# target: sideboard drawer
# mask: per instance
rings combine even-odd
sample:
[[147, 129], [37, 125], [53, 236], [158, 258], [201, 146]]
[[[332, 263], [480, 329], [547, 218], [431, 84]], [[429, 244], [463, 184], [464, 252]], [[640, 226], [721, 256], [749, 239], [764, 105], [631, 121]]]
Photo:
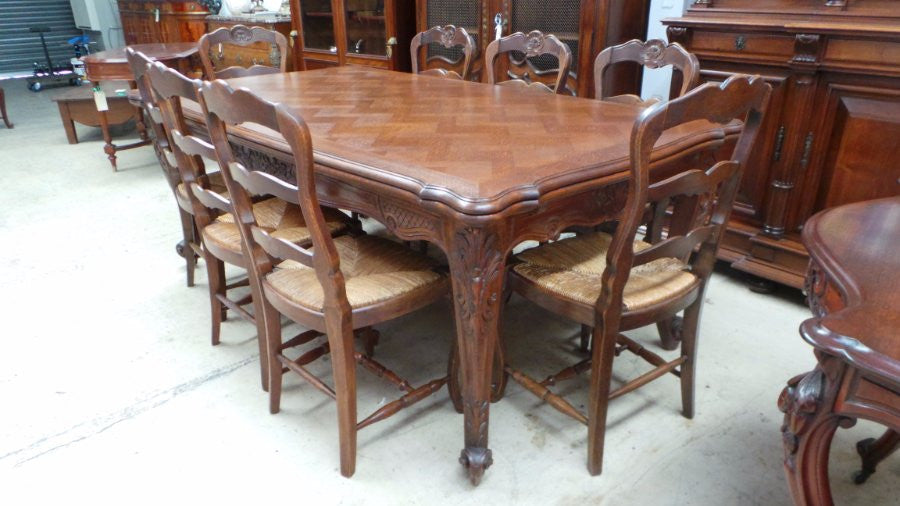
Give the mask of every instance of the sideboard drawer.
[[714, 55], [737, 59], [774, 60], [785, 62], [791, 58], [794, 48], [794, 37], [768, 34], [729, 32], [694, 30], [691, 36], [691, 51], [700, 55]]

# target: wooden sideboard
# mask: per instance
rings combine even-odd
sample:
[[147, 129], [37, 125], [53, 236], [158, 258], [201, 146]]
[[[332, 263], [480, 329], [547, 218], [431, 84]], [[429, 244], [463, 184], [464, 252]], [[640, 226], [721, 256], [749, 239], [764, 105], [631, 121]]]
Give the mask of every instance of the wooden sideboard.
[[172, 0], [117, 0], [126, 45], [153, 43], [196, 42], [206, 31], [205, 17], [211, 13], [199, 2]]
[[699, 57], [703, 81], [722, 81], [732, 73], [761, 74], [774, 87], [759, 148], [745, 172], [742, 187], [719, 255], [738, 269], [772, 281], [802, 288], [809, 257], [799, 238], [804, 221], [820, 210], [849, 203], [900, 194], [900, 8], [893, 0], [696, 0], [683, 18], [664, 19], [670, 41], [679, 42]]
[[[423, 31], [434, 26], [451, 24], [465, 28], [476, 41], [477, 51], [472, 73], [473, 79], [485, 80], [483, 50], [495, 37], [498, 23], [502, 37], [520, 31], [526, 33], [536, 30], [555, 35], [571, 48], [573, 59], [567, 87], [571, 93], [586, 97], [593, 96], [593, 59], [606, 47], [633, 39], [645, 39], [650, 0], [566, 0], [555, 2], [544, 0], [475, 0], [467, 2], [452, 0], [417, 0], [417, 31]], [[639, 93], [641, 74], [637, 66], [623, 65], [607, 74], [612, 94]], [[429, 48], [419, 68], [453, 68], [442, 57], [453, 59], [441, 48]], [[556, 61], [532, 61], [532, 73], [550, 70]]]
[[[248, 46], [224, 45], [210, 57], [218, 69], [233, 66], [240, 66], [245, 67], [255, 64], [277, 66], [280, 58], [276, 45], [259, 42]], [[231, 28], [236, 25], [242, 25], [250, 27], [259, 27], [279, 32], [293, 43], [291, 36], [292, 26], [291, 17], [272, 14], [264, 16], [238, 15], [229, 16], [215, 15], [207, 16], [207, 31], [212, 32], [220, 28]], [[287, 57], [287, 70], [291, 71], [299, 68], [292, 54]]]

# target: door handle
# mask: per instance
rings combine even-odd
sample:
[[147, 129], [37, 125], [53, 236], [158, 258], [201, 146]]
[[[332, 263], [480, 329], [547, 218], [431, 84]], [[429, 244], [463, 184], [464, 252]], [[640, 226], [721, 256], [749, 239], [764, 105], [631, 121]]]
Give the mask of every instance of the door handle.
[[393, 52], [393, 46], [396, 46], [398, 43], [397, 38], [392, 36], [388, 40], [386, 44], [386, 54], [387, 58], [392, 58]]

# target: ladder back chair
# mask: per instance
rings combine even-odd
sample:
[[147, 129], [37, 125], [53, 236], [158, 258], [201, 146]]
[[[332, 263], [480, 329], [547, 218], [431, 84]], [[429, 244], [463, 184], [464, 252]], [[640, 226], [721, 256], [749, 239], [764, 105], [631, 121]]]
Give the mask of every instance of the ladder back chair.
[[[364, 353], [355, 351], [354, 334], [373, 332], [370, 327], [427, 306], [446, 296], [449, 290], [448, 277], [437, 269], [433, 260], [392, 241], [368, 235], [346, 235], [333, 238], [317, 198], [311, 138], [305, 122], [287, 107], [265, 101], [246, 89], [234, 90], [223, 80], [204, 83], [201, 94], [207, 115], [208, 128], [233, 198], [235, 212], [249, 258], [251, 284], [259, 299], [260, 316], [265, 324], [269, 369], [270, 412], [279, 412], [283, 372], [293, 371], [337, 402], [341, 474], [348, 477], [355, 471], [357, 430], [384, 419], [440, 390], [448, 378], [437, 378], [417, 388]], [[236, 162], [227, 139], [226, 129], [241, 124], [261, 125], [281, 134], [293, 152], [296, 185]], [[299, 205], [309, 226], [312, 248], [305, 248], [287, 241], [257, 224], [250, 212], [250, 195], [271, 194]], [[387, 380], [403, 391], [402, 397], [386, 404], [361, 421], [357, 421], [356, 364]], [[306, 365], [328, 353], [332, 357], [333, 387], [309, 371]], [[280, 320], [281, 314], [311, 330], [286, 341], [282, 341]], [[323, 334], [328, 340], [292, 359], [285, 354], [286, 350], [310, 342]]]
[[[227, 311], [231, 310], [260, 329], [262, 323], [243, 307], [254, 302], [251, 295], [237, 300], [227, 297], [227, 290], [249, 284], [247, 279], [228, 285], [225, 279], [225, 263], [248, 269], [239, 232], [235, 221], [229, 194], [212, 187], [205, 171], [205, 160], [217, 160], [215, 148], [207, 142], [190, 134], [181, 111], [182, 100], [199, 101], [198, 93], [201, 81], [191, 79], [159, 63], [153, 63], [147, 73], [152, 90], [158, 98], [164, 122], [172, 140], [172, 147], [181, 178], [187, 188], [196, 223], [202, 242], [202, 254], [207, 267], [212, 325], [212, 345], [219, 344], [221, 321], [227, 317]], [[280, 199], [267, 198], [253, 204], [252, 212], [261, 225], [289, 242], [309, 242], [310, 234], [298, 207]], [[338, 211], [328, 212], [328, 227], [335, 232], [345, 229], [346, 216]], [[262, 334], [258, 334], [261, 357], [261, 379], [264, 390], [268, 388], [268, 367]]]
[[[636, 122], [631, 135], [631, 176], [628, 182], [628, 193], [613, 233], [592, 232], [536, 247], [519, 254], [508, 279], [512, 290], [541, 306], [593, 329], [590, 357], [539, 382], [507, 364], [506, 370], [511, 378], [558, 410], [589, 426], [588, 467], [591, 474], [601, 474], [608, 402], [668, 373], [680, 377], [683, 415], [691, 419], [694, 414], [694, 392], [698, 329], [705, 288], [715, 262], [716, 252], [734, 202], [744, 165], [754, 145], [771, 87], [759, 77], [733, 76], [721, 84], [708, 83], [680, 98], [648, 108]], [[736, 119], [745, 121], [742, 132], [731, 157], [707, 167], [684, 170], [659, 182], [650, 183], [651, 151], [664, 131], [692, 121], [705, 120], [723, 126]], [[679, 356], [670, 362], [620, 332], [672, 319], [681, 311], [685, 311], [677, 337], [681, 345]], [[613, 357], [627, 350], [649, 362], [654, 368], [610, 393]], [[585, 371], [590, 371], [589, 411], [584, 414], [548, 387]], [[638, 229], [646, 225], [646, 235], [636, 241]]]
[[629, 94], [625, 95], [609, 96], [604, 85], [605, 77], [608, 70], [618, 63], [631, 62], [639, 64], [647, 68], [654, 69], [670, 66], [681, 73], [681, 88], [676, 98], [682, 96], [697, 85], [700, 73], [699, 61], [696, 56], [686, 50], [678, 43], [668, 44], [662, 40], [652, 39], [645, 42], [635, 39], [622, 44], [606, 48], [598, 54], [594, 62], [595, 98], [605, 100], [649, 106], [658, 101], [654, 99], [645, 101], [636, 95]]
[[[535, 30], [527, 34], [520, 32], [492, 41], [485, 50], [485, 64], [487, 68], [488, 83], [537, 89], [560, 94], [569, 93], [566, 87], [571, 61], [571, 49], [555, 36]], [[530, 59], [544, 56], [545, 55], [555, 56], [559, 66], [553, 70], [540, 70], [532, 65]], [[501, 79], [497, 76], [498, 56], [506, 54], [509, 60], [500, 62], [500, 70], [504, 71], [509, 79]], [[552, 80], [552, 87], [542, 82], [555, 73], [556, 78]], [[518, 74], [512, 71], [513, 67], [525, 68]]]
[[[183, 238], [176, 248], [178, 254], [185, 258], [186, 265], [187, 287], [194, 287], [194, 276], [197, 257], [201, 254], [200, 241], [194, 222], [192, 205], [178, 170], [174, 154], [171, 149], [169, 136], [165, 129], [161, 112], [146, 76], [147, 69], [154, 62], [141, 53], [127, 46], [125, 51], [131, 71], [134, 76], [140, 98], [140, 106], [144, 112], [143, 117], [149, 122], [153, 136], [153, 147], [162, 170], [178, 206]], [[225, 192], [224, 183], [218, 174], [210, 174], [210, 185]]]
[[[433, 27], [428, 30], [419, 33], [411, 40], [412, 74], [429, 75], [465, 80], [469, 80], [475, 49], [475, 41], [464, 28], [451, 25]], [[420, 49], [424, 46], [426, 55], [422, 59], [436, 60], [450, 68], [436, 68], [419, 71]], [[455, 59], [442, 55], [427, 56], [429, 44], [435, 44], [448, 51], [460, 51], [461, 55]], [[460, 72], [451, 69], [460, 67]]]
[[[198, 51], [204, 70], [205, 76], [209, 79], [224, 79], [283, 72], [287, 69], [288, 43], [286, 37], [279, 32], [259, 27], [249, 27], [242, 25], [236, 25], [230, 28], [223, 27], [202, 36], [198, 42]], [[214, 60], [220, 63], [226, 61], [224, 49], [227, 45], [247, 46], [261, 43], [268, 43], [270, 48], [269, 62], [253, 59], [247, 67], [236, 65], [217, 70]]]

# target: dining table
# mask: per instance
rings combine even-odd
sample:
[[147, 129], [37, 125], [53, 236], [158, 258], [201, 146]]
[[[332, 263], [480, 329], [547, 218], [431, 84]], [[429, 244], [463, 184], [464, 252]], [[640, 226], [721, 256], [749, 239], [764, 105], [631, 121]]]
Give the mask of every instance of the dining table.
[[[514, 247], [526, 240], [547, 241], [573, 226], [594, 226], [616, 218], [629, 192], [629, 152], [633, 125], [644, 109], [638, 106], [354, 66], [332, 68], [229, 79], [230, 86], [247, 88], [266, 100], [284, 104], [301, 115], [311, 131], [319, 200], [324, 205], [351, 210], [381, 222], [394, 235], [406, 241], [428, 241], [446, 253], [451, 280], [464, 426], [464, 441], [459, 459], [472, 483], [477, 485], [494, 459], [488, 441], [489, 415], [494, 375], [503, 373], [494, 364], [507, 261]], [[728, 141], [733, 133], [703, 121], [668, 130], [654, 148], [652, 170], [659, 175], [682, 166]], [[293, 168], [289, 145], [276, 133], [251, 123], [227, 129], [236, 156], [249, 167], [293, 181]], [[196, 135], [205, 135], [205, 118], [197, 103], [182, 103], [187, 122]]]
[[900, 269], [900, 195], [895, 197], [853, 203], [824, 210], [810, 218], [803, 227], [802, 240], [811, 255], [805, 290], [813, 317], [803, 322], [800, 328], [801, 337], [813, 347], [817, 363], [814, 370], [790, 379], [778, 399], [778, 406], [785, 415], [782, 427], [783, 465], [795, 505], [833, 505], [828, 475], [828, 463], [832, 439], [838, 427], [851, 428], [860, 418], [886, 426], [879, 438], [869, 438], [856, 443], [863, 465], [853, 478], [857, 484], [862, 484], [875, 472], [877, 464], [900, 448]]

